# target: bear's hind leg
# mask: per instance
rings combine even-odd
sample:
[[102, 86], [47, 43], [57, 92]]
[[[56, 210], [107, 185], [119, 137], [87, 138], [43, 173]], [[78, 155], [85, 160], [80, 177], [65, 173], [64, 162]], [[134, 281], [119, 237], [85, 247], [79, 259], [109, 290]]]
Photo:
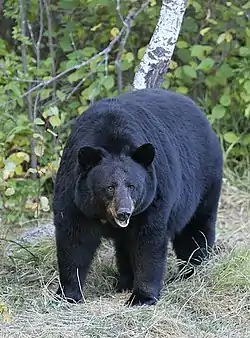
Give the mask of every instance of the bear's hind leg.
[[181, 271], [189, 263], [191, 263], [190, 269], [184, 271], [182, 277], [187, 278], [193, 274], [194, 270], [194, 266], [201, 264], [204, 260], [208, 258], [215, 241], [215, 228], [217, 216], [217, 212], [221, 188], [221, 181], [219, 180], [216, 184], [212, 185], [205, 195], [192, 218], [180, 234], [177, 233], [173, 241], [173, 247], [178, 259], [179, 259], [185, 262], [179, 266]]

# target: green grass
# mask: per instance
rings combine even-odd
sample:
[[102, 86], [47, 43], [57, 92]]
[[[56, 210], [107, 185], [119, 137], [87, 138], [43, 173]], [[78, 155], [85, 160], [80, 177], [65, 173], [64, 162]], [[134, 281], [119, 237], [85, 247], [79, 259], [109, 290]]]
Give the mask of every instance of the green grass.
[[171, 250], [169, 256], [164, 287], [160, 301], [153, 307], [129, 308], [124, 306], [124, 302], [129, 297], [129, 293], [119, 294], [115, 293], [114, 286], [116, 279], [114, 252], [108, 241], [104, 241], [96, 257], [87, 279], [84, 294], [85, 299], [82, 304], [74, 305], [62, 301], [58, 302], [53, 299], [53, 294], [57, 286], [58, 278], [54, 240], [48, 240], [38, 244], [27, 247], [34, 255], [12, 243], [0, 242], [0, 337], [107, 337], [163, 337], [234, 337], [245, 338], [250, 337], [250, 214], [249, 204], [250, 196], [248, 192], [225, 186], [223, 192], [218, 219], [218, 238], [212, 259], [197, 270], [193, 277], [185, 281], [167, 282], [176, 268], [176, 260]]

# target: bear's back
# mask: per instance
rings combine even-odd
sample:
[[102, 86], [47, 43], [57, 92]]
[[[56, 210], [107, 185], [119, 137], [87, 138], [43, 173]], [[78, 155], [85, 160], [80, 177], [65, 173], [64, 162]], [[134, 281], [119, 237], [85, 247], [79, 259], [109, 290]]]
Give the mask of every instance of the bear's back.
[[[104, 99], [97, 102], [78, 118], [77, 128], [88, 129], [88, 136], [89, 138], [92, 130], [95, 135], [112, 130], [114, 134], [118, 132], [121, 134], [129, 131], [132, 138], [135, 132], [142, 143], [139, 134], [141, 130], [149, 140], [162, 134], [175, 143], [179, 143], [179, 137], [186, 137], [190, 140], [199, 138], [203, 139], [206, 134], [207, 140], [217, 142], [217, 138], [210, 125], [205, 115], [190, 98], [180, 94], [161, 89], [144, 89], [126, 93], [116, 97]], [[163, 142], [166, 142], [165, 137]]]
[[[221, 157], [220, 145], [217, 137], [205, 115], [196, 105], [191, 99], [183, 95], [162, 89], [144, 89], [123, 94], [117, 97], [103, 99], [97, 102], [81, 115], [77, 120], [68, 141], [68, 148], [72, 147], [76, 150], [85, 145], [105, 147], [108, 151], [116, 153], [123, 152], [125, 148], [135, 148], [146, 142], [151, 142], [156, 149], [158, 166], [163, 166], [170, 161], [180, 161], [186, 166], [188, 162], [189, 169], [196, 173], [201, 165], [213, 166], [216, 157]], [[72, 149], [68, 149], [70, 153]]]
[[101, 147], [114, 154], [122, 154], [145, 143], [152, 143], [156, 151], [154, 163], [158, 184], [159, 197], [168, 204], [170, 196], [175, 200], [179, 200], [180, 214], [187, 208], [192, 212], [188, 205], [195, 205], [211, 183], [213, 177], [220, 177], [222, 173], [222, 156], [219, 141], [205, 115], [195, 104], [192, 100], [185, 96], [161, 89], [146, 89], [123, 94], [117, 97], [104, 99], [97, 102], [86, 111], [78, 118], [66, 143], [59, 170], [56, 183], [56, 189], [59, 195], [65, 191], [66, 200], [70, 194], [73, 199], [75, 182], [77, 178], [76, 169], [78, 149], [85, 146]]

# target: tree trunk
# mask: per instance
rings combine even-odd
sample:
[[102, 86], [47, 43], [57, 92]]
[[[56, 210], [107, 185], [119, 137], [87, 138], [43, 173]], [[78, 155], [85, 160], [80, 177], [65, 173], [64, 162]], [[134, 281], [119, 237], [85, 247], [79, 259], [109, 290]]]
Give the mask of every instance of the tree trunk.
[[163, 0], [160, 13], [160, 17], [155, 30], [144, 55], [134, 78], [133, 86], [135, 90], [146, 88], [156, 88], [161, 86], [164, 81], [164, 76], [167, 71], [169, 63], [172, 57], [179, 34], [182, 22], [186, 7], [186, 0]]

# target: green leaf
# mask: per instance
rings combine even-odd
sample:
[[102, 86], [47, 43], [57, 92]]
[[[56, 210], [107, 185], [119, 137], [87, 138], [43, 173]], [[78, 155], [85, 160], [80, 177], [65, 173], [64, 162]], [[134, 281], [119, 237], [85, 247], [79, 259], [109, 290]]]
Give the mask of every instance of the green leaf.
[[205, 48], [201, 45], [195, 45], [191, 47], [191, 55], [192, 57], [196, 57], [201, 60], [204, 58]]
[[80, 104], [81, 103], [77, 100], [73, 100], [73, 101], [69, 103], [68, 107], [72, 110], [74, 110], [78, 108]]
[[248, 47], [240, 47], [239, 50], [239, 55], [245, 57], [250, 56], [250, 48]]
[[33, 133], [33, 138], [42, 140], [43, 142], [43, 136], [41, 134], [37, 133]]
[[47, 197], [43, 196], [41, 196], [40, 199], [40, 204], [42, 211], [45, 211], [46, 212], [50, 210], [49, 201]]
[[220, 104], [226, 107], [228, 107], [231, 103], [231, 99], [229, 95], [228, 95], [225, 94], [221, 96], [220, 100]]
[[47, 116], [59, 116], [59, 110], [57, 106], [53, 106], [49, 108], [47, 112]]
[[85, 70], [79, 69], [77, 70], [68, 76], [68, 81], [71, 83], [75, 82], [82, 79], [84, 77], [83, 73], [85, 73]]
[[250, 102], [250, 94], [248, 94], [244, 91], [243, 91], [241, 92], [240, 93], [240, 97], [243, 101], [247, 103]]
[[199, 13], [200, 12], [202, 7], [201, 4], [196, 1], [192, 1], [191, 3], [193, 8], [194, 7], [196, 12]]
[[7, 52], [6, 49], [6, 44], [4, 40], [0, 39], [0, 56], [5, 56]]
[[8, 161], [15, 163], [17, 165], [23, 163], [24, 161], [29, 162], [30, 158], [28, 154], [24, 152], [20, 152], [22, 151], [11, 154], [8, 158]]
[[216, 119], [220, 119], [223, 118], [226, 112], [226, 109], [221, 105], [216, 105], [212, 110], [212, 117]]
[[178, 41], [177, 43], [177, 47], [181, 49], [184, 49], [189, 47], [189, 44], [185, 41]]
[[111, 76], [108, 76], [104, 77], [102, 81], [102, 85], [108, 90], [111, 90], [109, 89], [113, 88], [114, 84], [114, 80], [113, 76], [109, 75]]
[[245, 81], [245, 82], [243, 86], [247, 93], [250, 94], [250, 80], [249, 80]]
[[63, 91], [57, 90], [56, 93], [57, 96], [62, 103], [64, 101], [66, 97], [65, 93], [61, 92]]
[[178, 87], [176, 88], [176, 92], [183, 94], [187, 94], [188, 92], [188, 88], [183, 86]]
[[[99, 71], [104, 71], [106, 67], [106, 65], [102, 63], [102, 58], [100, 57], [98, 57], [96, 58], [90, 62], [89, 66], [91, 71], [94, 72], [98, 71], [101, 70]], [[86, 76], [86, 75], [87, 74], [83, 75]]]
[[208, 23], [213, 23], [211, 24], [216, 25], [219, 23], [217, 21], [211, 18], [206, 18], [206, 19]]
[[39, 157], [43, 156], [44, 152], [44, 146], [43, 144], [39, 144], [37, 145], [36, 145], [34, 150], [36, 155]]
[[243, 135], [242, 137], [241, 144], [246, 145], [244, 146], [250, 145], [250, 134], [246, 134], [248, 135]]
[[143, 47], [139, 49], [137, 54], [137, 58], [140, 60], [141, 60], [145, 52], [146, 48], [147, 47]]
[[250, 9], [250, 1], [248, 1], [241, 7], [246, 10], [246, 9]]
[[217, 71], [216, 74], [217, 76], [222, 78], [227, 79], [235, 75], [234, 74], [234, 73], [232, 68], [226, 63], [224, 63], [224, 65], [223, 63]]
[[185, 75], [191, 78], [197, 78], [197, 75], [195, 69], [188, 65], [186, 65], [182, 67], [183, 70]]
[[117, 27], [113, 27], [110, 32], [110, 33], [113, 38], [117, 36], [119, 33], [119, 29]]
[[198, 65], [197, 69], [204, 70], [202, 71], [207, 71], [211, 70], [214, 65], [215, 61], [211, 58], [207, 58], [203, 60], [202, 60], [200, 64]]
[[[100, 73], [98, 72], [104, 73], [106, 70], [106, 65], [104, 64], [100, 64], [95, 67], [97, 68], [92, 70], [94, 71], [97, 72]], [[110, 64], [108, 67], [108, 70], [110, 70]]]
[[225, 41], [226, 37], [226, 33], [221, 33], [223, 34], [220, 34], [217, 40], [217, 44], [220, 44]]
[[93, 26], [91, 29], [91, 31], [95, 31], [102, 27], [103, 23], [98, 23], [98, 24]]
[[90, 86], [84, 89], [81, 93], [81, 99], [87, 100], [95, 98], [100, 92], [100, 80], [97, 79], [96, 81], [92, 82]]
[[71, 52], [73, 48], [73, 47], [70, 40], [68, 36], [64, 35], [66, 36], [63, 36], [63, 37], [59, 39], [59, 44], [61, 48], [65, 53], [67, 52]]
[[19, 176], [23, 174], [23, 170], [22, 165], [21, 166], [20, 164], [16, 166], [15, 171], [16, 175], [20, 175]]
[[129, 52], [124, 55], [124, 60], [128, 60], [126, 61], [131, 62], [134, 60], [134, 56], [133, 53]]
[[17, 84], [11, 83], [10, 82], [9, 87], [17, 97], [21, 96], [21, 92], [19, 86], [15, 85]]
[[192, 34], [198, 32], [199, 27], [198, 24], [197, 24], [195, 19], [189, 16], [188, 16], [184, 18], [183, 27], [185, 31], [192, 35], [194, 35]]
[[86, 57], [90, 57], [97, 53], [97, 49], [93, 47], [87, 47], [83, 49], [83, 55]]
[[183, 73], [182, 74], [183, 71], [181, 67], [178, 67], [178, 68], [174, 70], [174, 76], [178, 79], [182, 79]]
[[248, 107], [245, 108], [245, 113], [244, 114], [246, 118], [249, 118], [250, 116], [250, 104], [246, 106]]
[[81, 67], [70, 75], [68, 77], [69, 82], [72, 83], [76, 81], [81, 80], [85, 77], [86, 77], [86, 69], [85, 67]]
[[50, 95], [52, 93], [52, 89], [43, 89], [40, 94], [40, 99], [43, 100], [47, 99]]
[[35, 118], [34, 123], [37, 125], [43, 125], [46, 123], [40, 118]]
[[10, 187], [6, 189], [5, 192], [5, 196], [9, 197], [10, 196], [14, 195], [15, 193], [15, 189], [12, 187]]
[[173, 70], [177, 68], [178, 66], [177, 62], [176, 62], [172, 60], [170, 60], [169, 65], [169, 69]]
[[183, 64], [187, 65], [191, 60], [191, 54], [189, 49], [177, 49], [176, 54], [177, 56]]
[[60, 118], [58, 117], [60, 116], [53, 115], [55, 116], [51, 116], [49, 119], [50, 123], [51, 124], [53, 128], [60, 126], [62, 122]]
[[121, 60], [121, 62], [120, 66], [121, 70], [125, 71], [131, 68], [133, 64], [127, 60]]
[[162, 86], [164, 89], [168, 89], [170, 86], [170, 79], [166, 76], [165, 80], [164, 81]]
[[210, 31], [211, 27], [206, 27], [204, 28], [200, 31], [200, 34], [203, 36]]
[[239, 139], [239, 137], [233, 132], [228, 132], [223, 135], [225, 141], [231, 144], [233, 143], [237, 143]]
[[80, 115], [89, 108], [87, 107], [89, 106], [82, 106], [78, 107], [77, 111], [79, 115]]

